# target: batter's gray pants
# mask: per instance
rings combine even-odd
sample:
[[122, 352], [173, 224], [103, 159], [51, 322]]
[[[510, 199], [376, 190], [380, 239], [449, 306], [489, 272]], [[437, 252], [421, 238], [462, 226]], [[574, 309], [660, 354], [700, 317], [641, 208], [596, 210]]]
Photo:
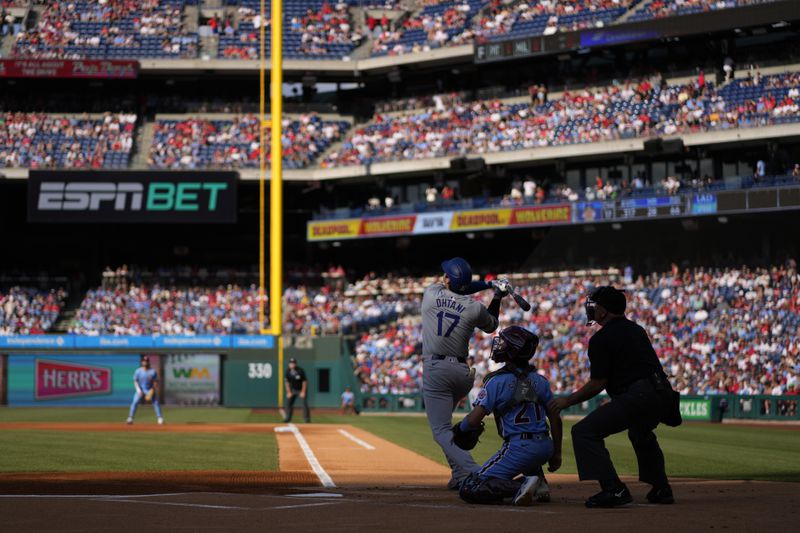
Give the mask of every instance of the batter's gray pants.
[[423, 395], [426, 413], [434, 439], [442, 449], [451, 468], [453, 478], [460, 481], [467, 477], [471, 473], [476, 472], [481, 468], [475, 462], [469, 452], [461, 449], [453, 443], [452, 421], [452, 415], [459, 401], [466, 396], [472, 387], [474, 378], [470, 374], [468, 366], [464, 363], [460, 363], [453, 356], [442, 360], [434, 360], [425, 355], [423, 378]]

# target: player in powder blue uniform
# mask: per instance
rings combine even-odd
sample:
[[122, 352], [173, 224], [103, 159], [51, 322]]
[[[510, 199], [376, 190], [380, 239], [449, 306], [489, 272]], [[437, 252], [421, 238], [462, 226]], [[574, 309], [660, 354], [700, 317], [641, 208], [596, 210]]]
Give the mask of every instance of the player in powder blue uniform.
[[[530, 505], [535, 501], [549, 501], [549, 493], [542, 470], [542, 464], [549, 463], [549, 472], [555, 472], [561, 465], [562, 424], [559, 413], [547, 409], [547, 404], [553, 397], [548, 381], [537, 373], [529, 363], [538, 345], [538, 336], [520, 326], [511, 326], [500, 332], [493, 340], [491, 358], [497, 362], [506, 362], [505, 366], [487, 376], [474, 404], [473, 409], [458, 426], [457, 432], [468, 433], [482, 430], [484, 417], [493, 412], [498, 431], [505, 443], [476, 473], [470, 475], [460, 486], [460, 497], [470, 503], [498, 503], [511, 496], [513, 505]], [[550, 422], [553, 438], [549, 436], [546, 417]]]
[[143, 401], [152, 401], [153, 406], [157, 417], [158, 424], [163, 424], [164, 422], [159, 402], [157, 396], [159, 380], [157, 370], [150, 368], [149, 357], [143, 356], [141, 359], [141, 367], [135, 371], [133, 379], [136, 390], [130, 409], [129, 416], [127, 420], [127, 424], [132, 424], [139, 403]]

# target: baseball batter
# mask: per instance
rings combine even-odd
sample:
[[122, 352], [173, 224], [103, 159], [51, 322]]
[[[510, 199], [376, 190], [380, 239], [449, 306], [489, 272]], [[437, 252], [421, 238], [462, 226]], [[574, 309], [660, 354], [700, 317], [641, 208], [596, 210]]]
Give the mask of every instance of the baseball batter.
[[127, 424], [132, 424], [138, 405], [143, 401], [151, 401], [153, 405], [157, 418], [158, 424], [163, 424], [164, 421], [157, 395], [158, 385], [158, 372], [150, 367], [149, 357], [143, 356], [141, 359], [141, 367], [137, 369], [134, 373], [133, 381], [136, 389], [130, 409], [129, 416], [127, 419]]
[[[509, 286], [507, 280], [491, 283], [480, 281], [472, 281], [472, 269], [465, 259], [457, 257], [442, 263], [444, 275], [441, 282], [434, 283], [425, 289], [422, 305], [423, 347], [423, 396], [427, 418], [435, 440], [442, 449], [452, 470], [452, 477], [447, 487], [451, 489], [458, 489], [460, 483], [479, 468], [468, 451], [463, 450], [453, 443], [452, 415], [459, 401], [467, 395], [474, 383], [474, 376], [467, 363], [469, 341], [476, 327], [489, 334], [497, 328], [501, 300], [508, 292]], [[490, 288], [495, 288], [495, 294], [488, 308], [468, 295]]]

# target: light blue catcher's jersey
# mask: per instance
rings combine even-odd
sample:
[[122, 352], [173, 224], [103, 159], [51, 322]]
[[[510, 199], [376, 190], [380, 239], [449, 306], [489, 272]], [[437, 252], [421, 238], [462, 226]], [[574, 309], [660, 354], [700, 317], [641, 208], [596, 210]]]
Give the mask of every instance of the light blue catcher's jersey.
[[531, 370], [524, 379], [530, 382], [537, 395], [537, 402], [521, 402], [508, 411], [507, 406], [512, 403], [517, 380], [517, 376], [513, 372], [501, 370], [488, 376], [473, 405], [482, 407], [488, 412], [493, 413], [498, 421], [499, 429], [503, 438], [507, 438], [523, 433], [544, 433], [548, 431], [548, 427], [546, 419], [546, 405], [553, 397], [548, 380]]

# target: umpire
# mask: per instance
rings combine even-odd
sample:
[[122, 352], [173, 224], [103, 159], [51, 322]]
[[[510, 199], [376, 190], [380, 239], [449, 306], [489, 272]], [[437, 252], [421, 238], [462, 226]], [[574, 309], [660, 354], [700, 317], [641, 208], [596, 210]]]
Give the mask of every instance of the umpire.
[[289, 367], [285, 376], [286, 393], [288, 402], [285, 423], [291, 422], [293, 414], [294, 404], [298, 397], [302, 399], [304, 419], [305, 423], [310, 423], [310, 411], [307, 398], [308, 386], [308, 382], [304, 370], [298, 366], [295, 358], [290, 358], [289, 363]]
[[572, 427], [572, 441], [580, 480], [599, 480], [602, 491], [585, 501], [588, 508], [620, 506], [632, 502], [632, 495], [618, 477], [604, 442], [605, 437], [627, 430], [638, 461], [640, 480], [653, 486], [646, 499], [651, 503], [674, 504], [673, 495], [666, 476], [664, 457], [653, 431], [661, 420], [670, 420], [674, 401], [673, 392], [645, 330], [625, 317], [626, 299], [623, 292], [610, 286], [602, 286], [592, 292], [585, 304], [588, 323], [596, 323], [602, 327], [589, 340], [590, 381], [579, 390], [566, 397], [556, 398], [548, 404], [557, 412], [590, 399], [605, 389], [612, 400], [600, 406]]

